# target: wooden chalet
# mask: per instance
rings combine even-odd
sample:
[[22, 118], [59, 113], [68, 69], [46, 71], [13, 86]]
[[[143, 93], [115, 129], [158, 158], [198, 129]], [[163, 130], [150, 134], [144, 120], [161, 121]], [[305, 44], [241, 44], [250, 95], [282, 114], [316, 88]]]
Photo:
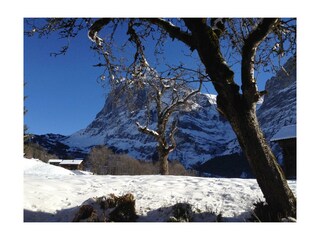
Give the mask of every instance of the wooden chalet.
[[296, 177], [296, 125], [289, 125], [281, 128], [270, 140], [272, 142], [277, 142], [281, 148], [282, 149], [283, 157], [283, 169], [287, 179], [295, 179]]
[[83, 160], [81, 159], [76, 159], [72, 160], [62, 160], [60, 164], [58, 165], [60, 166], [70, 170], [82, 170], [82, 164]]
[[81, 159], [68, 160], [58, 159], [50, 159], [48, 162], [49, 164], [57, 166], [60, 166], [67, 169], [72, 170], [82, 170], [83, 166], [82, 164], [83, 160]]

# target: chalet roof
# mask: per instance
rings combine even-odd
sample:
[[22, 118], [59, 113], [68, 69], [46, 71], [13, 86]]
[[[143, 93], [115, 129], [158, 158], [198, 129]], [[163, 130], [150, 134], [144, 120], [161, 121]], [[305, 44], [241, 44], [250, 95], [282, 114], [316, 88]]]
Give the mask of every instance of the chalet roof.
[[58, 163], [62, 162], [62, 159], [51, 159], [47, 162], [50, 163]]
[[82, 164], [80, 163], [84, 160], [80, 159], [82, 160], [76, 159], [74, 160], [62, 160], [60, 164], [61, 165], [77, 165]]
[[296, 138], [296, 125], [289, 125], [281, 128], [270, 140], [271, 141], [276, 141], [280, 140]]

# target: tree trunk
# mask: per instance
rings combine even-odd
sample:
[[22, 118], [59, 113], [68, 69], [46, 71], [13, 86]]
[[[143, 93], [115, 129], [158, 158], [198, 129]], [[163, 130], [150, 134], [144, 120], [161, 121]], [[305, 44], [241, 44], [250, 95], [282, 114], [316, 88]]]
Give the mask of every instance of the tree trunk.
[[277, 162], [275, 157], [267, 143], [260, 128], [256, 115], [255, 105], [248, 106], [244, 99], [238, 94], [239, 99], [235, 98], [233, 104], [229, 104], [233, 101], [226, 102], [222, 101], [227, 104], [222, 104], [223, 111], [226, 115], [233, 129], [237, 136], [238, 141], [248, 160], [252, 170], [262, 191], [266, 201], [273, 211], [277, 212], [281, 217], [289, 216], [296, 217], [296, 199], [288, 185], [285, 177], [280, 166]]
[[168, 159], [169, 151], [168, 151], [162, 146], [158, 146], [158, 152], [160, 168], [160, 174], [163, 175], [168, 175], [169, 173]]
[[[265, 139], [259, 126], [256, 114], [256, 102], [259, 94], [256, 87], [255, 81], [250, 81], [254, 79], [242, 79], [243, 94], [240, 94], [238, 85], [234, 83], [233, 76], [233, 71], [228, 67], [221, 54], [220, 50], [219, 39], [208, 25], [207, 27], [205, 19], [184, 19], [185, 23], [192, 33], [194, 47], [198, 52], [200, 58], [206, 69], [206, 71], [218, 93], [217, 100], [217, 105], [218, 109], [228, 120], [237, 136], [240, 145], [248, 160], [254, 174], [266, 200], [271, 209], [281, 216], [296, 216], [296, 199], [289, 187], [282, 171]], [[250, 58], [247, 64], [251, 64], [249, 70], [253, 72], [252, 65], [252, 59]], [[250, 47], [255, 51], [257, 43]]]

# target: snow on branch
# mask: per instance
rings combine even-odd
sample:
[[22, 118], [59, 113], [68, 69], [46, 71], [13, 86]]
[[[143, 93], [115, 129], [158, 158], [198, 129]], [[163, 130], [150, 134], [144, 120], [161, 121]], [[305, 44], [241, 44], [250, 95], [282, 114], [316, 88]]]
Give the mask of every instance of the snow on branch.
[[174, 135], [177, 131], [178, 130], [177, 125], [178, 120], [176, 118], [172, 123], [170, 130], [169, 138], [171, 142], [171, 144], [168, 148], [168, 151], [171, 152], [175, 149], [177, 144], [176, 143], [174, 136]]
[[89, 28], [88, 35], [89, 39], [94, 42], [99, 46], [101, 47], [102, 41], [102, 40], [98, 35], [99, 31], [105, 26], [109, 24], [109, 22], [113, 19], [109, 18], [101, 18], [93, 23], [91, 27]]
[[138, 122], [136, 122], [137, 127], [138, 125], [138, 130], [143, 133], [150, 135], [156, 138], [157, 140], [159, 137], [159, 133], [155, 131], [148, 128], [146, 127], [148, 126], [143, 126]]

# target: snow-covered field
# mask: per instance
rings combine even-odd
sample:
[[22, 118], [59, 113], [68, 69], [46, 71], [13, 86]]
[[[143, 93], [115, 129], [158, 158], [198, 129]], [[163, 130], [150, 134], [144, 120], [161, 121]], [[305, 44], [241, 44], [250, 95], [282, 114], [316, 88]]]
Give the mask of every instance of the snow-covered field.
[[[253, 203], [263, 199], [262, 194], [255, 180], [249, 179], [206, 178], [194, 177], [149, 175], [150, 176], [129, 176], [93, 175], [82, 172], [75, 172], [41, 162], [42, 161], [31, 159], [24, 159], [24, 222], [67, 222], [72, 221], [78, 206], [90, 198], [97, 197], [113, 193], [116, 195], [122, 195], [126, 193], [131, 193], [135, 196], [137, 213], [139, 217], [137, 221], [144, 222], [160, 222], [167, 221], [172, 206], [178, 203], [188, 203], [192, 205], [195, 221], [204, 222], [216, 221], [216, 215], [221, 214], [223, 221], [244, 222], [251, 214]], [[295, 193], [296, 185], [295, 181], [288, 181], [291, 188]]]

